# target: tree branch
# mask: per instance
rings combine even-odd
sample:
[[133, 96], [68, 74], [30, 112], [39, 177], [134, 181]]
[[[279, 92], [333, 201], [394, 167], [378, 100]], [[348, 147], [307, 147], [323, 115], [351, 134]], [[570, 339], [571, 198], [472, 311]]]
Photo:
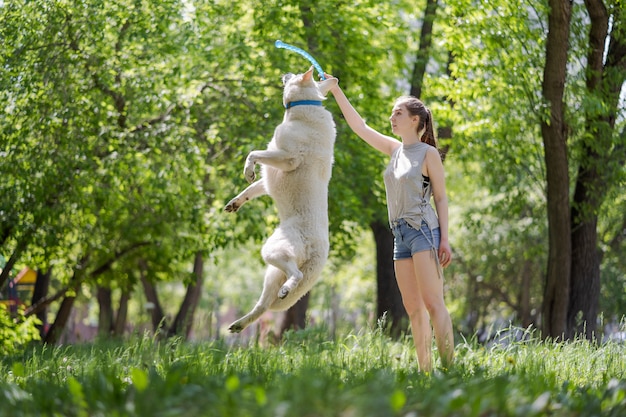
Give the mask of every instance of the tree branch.
[[97, 268], [91, 272], [90, 277], [95, 278], [110, 270], [113, 263], [117, 261], [124, 256], [130, 252], [140, 247], [149, 245], [151, 242], [146, 241], [135, 243], [124, 249], [117, 251], [112, 257]]

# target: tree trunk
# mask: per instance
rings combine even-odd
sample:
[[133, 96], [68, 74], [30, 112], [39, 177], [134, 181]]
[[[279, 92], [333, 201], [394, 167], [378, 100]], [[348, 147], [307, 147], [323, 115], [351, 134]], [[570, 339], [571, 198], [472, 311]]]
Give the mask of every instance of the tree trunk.
[[[46, 272], [38, 271], [32, 298], [31, 302], [31, 306], [35, 305], [38, 301], [46, 298], [49, 291], [51, 272], [51, 267]], [[40, 320], [41, 324], [37, 326], [39, 330], [41, 338], [44, 338], [47, 331], [48, 324], [47, 319], [47, 308], [44, 308], [36, 313], [36, 317]]]
[[147, 272], [147, 265], [144, 260], [139, 261], [140, 277], [148, 305], [148, 308], [151, 319], [153, 330], [156, 335], [162, 328], [166, 328], [166, 319], [163, 311], [160, 305], [156, 289], [147, 277], [146, 270]]
[[288, 330], [293, 330], [304, 329], [306, 325], [306, 315], [308, 308], [310, 296], [310, 292], [308, 292], [295, 304], [285, 312], [280, 329], [280, 338]]
[[63, 300], [59, 309], [56, 316], [55, 320], [46, 335], [44, 339], [44, 344], [55, 345], [57, 344], [66, 326], [70, 316], [76, 296], [66, 296]]
[[401, 335], [406, 329], [407, 325], [407, 315], [402, 302], [402, 298], [395, 277], [395, 273], [393, 263], [393, 235], [390, 230], [388, 224], [379, 220], [372, 223], [370, 226], [373, 232], [376, 245], [377, 279], [377, 316], [380, 320], [386, 313], [387, 319], [387, 325], [392, 336], [397, 337]]
[[[605, 117], [586, 114], [586, 130], [588, 134], [583, 140], [583, 158], [579, 166], [572, 207], [572, 262], [570, 296], [567, 321], [567, 337], [572, 338], [579, 334], [591, 339], [595, 331], [600, 292], [600, 252], [597, 246], [597, 213], [602, 201], [602, 166], [606, 160], [611, 140], [611, 131], [606, 128]], [[605, 41], [608, 34], [609, 24], [608, 12], [601, 0], [586, 0], [585, 3], [591, 22], [589, 34], [589, 49], [586, 72], [586, 84], [589, 95], [602, 94], [598, 90], [602, 82], [604, 66]]]
[[422, 90], [424, 73], [426, 73], [426, 67], [430, 57], [430, 50], [432, 43], [432, 35], [433, 23], [436, 17], [436, 13], [438, 5], [438, 0], [427, 0], [423, 21], [420, 34], [419, 45], [415, 64], [413, 70], [410, 94], [420, 99]]
[[111, 334], [113, 323], [113, 314], [111, 294], [111, 289], [100, 286], [97, 286], [97, 299], [99, 307], [98, 326], [98, 335], [104, 338], [108, 338]]
[[75, 266], [74, 271], [66, 290], [62, 294], [56, 297], [64, 296], [54, 321], [43, 340], [44, 344], [57, 344], [66, 326], [70, 316], [77, 293], [84, 278], [84, 272], [89, 262], [90, 255], [84, 255]]
[[597, 244], [598, 239], [597, 232], [597, 214], [591, 219], [579, 224], [575, 219], [572, 234], [572, 259], [571, 282], [567, 322], [567, 337], [572, 338], [577, 335], [581, 335], [591, 339], [595, 333], [600, 294], [600, 260], [601, 254]]
[[571, 258], [571, 229], [569, 203], [569, 180], [567, 150], [567, 131], [565, 121], [565, 111], [563, 101], [567, 61], [572, 3], [568, 0], [549, 0], [549, 30], [546, 43], [546, 59], [543, 78], [542, 91], [548, 112], [541, 123], [541, 128], [545, 151], [547, 187], [547, 201], [549, 240], [549, 252], [542, 310], [543, 330], [545, 337], [559, 338], [565, 334], [569, 297]]
[[528, 328], [533, 322], [531, 314], [530, 296], [532, 279], [532, 263], [528, 260], [524, 262], [521, 272], [519, 300], [518, 302], [519, 310], [519, 318], [523, 327]]
[[203, 273], [203, 258], [201, 252], [197, 252], [194, 261], [193, 273], [195, 277], [195, 282], [188, 284], [186, 293], [178, 313], [168, 333], [169, 337], [176, 335], [183, 336], [186, 340], [189, 336], [193, 325], [193, 317], [200, 298], [202, 286], [204, 278]]
[[122, 290], [122, 293], [120, 299], [119, 306], [113, 328], [113, 334], [119, 337], [123, 336], [125, 329], [127, 320], [128, 312], [128, 304], [130, 297], [130, 292], [126, 290]]
[[[451, 139], [453, 136], [453, 126], [450, 124], [446, 124], [445, 120], [442, 124], [440, 119], [439, 121], [437, 131], [438, 144], [440, 153], [442, 159], [442, 163], [444, 163], [449, 149], [449, 144], [442, 145], [441, 142], [442, 139]], [[454, 77], [450, 70], [451, 66], [454, 61], [454, 57], [452, 53], [448, 53], [448, 60], [446, 64], [446, 72], [447, 76], [454, 79]], [[452, 110], [455, 106], [455, 102], [447, 96], [446, 100], [449, 104]]]

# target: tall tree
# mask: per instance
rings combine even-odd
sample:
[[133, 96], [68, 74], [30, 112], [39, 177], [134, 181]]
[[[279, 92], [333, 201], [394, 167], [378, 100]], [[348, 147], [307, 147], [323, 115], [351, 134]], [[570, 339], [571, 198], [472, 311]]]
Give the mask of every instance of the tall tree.
[[603, 185], [612, 182], [624, 164], [623, 145], [619, 143], [619, 133], [615, 131], [620, 93], [626, 78], [626, 36], [623, 32], [625, 11], [617, 5], [610, 8], [601, 0], [585, 0], [586, 13], [590, 17], [586, 75], [587, 98], [583, 107], [585, 118], [584, 126], [585, 132], [580, 145], [581, 159], [577, 174], [571, 210], [571, 237], [572, 253], [571, 284], [567, 314], [567, 336], [571, 338], [580, 333], [589, 338], [594, 337], [600, 297], [600, 268], [602, 253], [598, 245], [598, 217], [600, 208], [608, 195]]
[[543, 304], [543, 330], [546, 336], [557, 338], [565, 335], [567, 311], [569, 299], [569, 288], [571, 265], [571, 231], [569, 201], [569, 173], [567, 143], [567, 129], [564, 98], [568, 58], [570, 25], [572, 3], [568, 0], [549, 0], [548, 32], [542, 90], [546, 105], [546, 114], [541, 123], [542, 136], [544, 141], [547, 188], [547, 205], [549, 240], [549, 250], [546, 281]]

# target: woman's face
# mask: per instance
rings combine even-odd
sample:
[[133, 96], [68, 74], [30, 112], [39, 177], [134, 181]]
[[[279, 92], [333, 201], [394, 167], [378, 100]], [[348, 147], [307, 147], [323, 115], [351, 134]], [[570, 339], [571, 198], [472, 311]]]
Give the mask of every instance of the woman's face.
[[396, 104], [393, 108], [389, 119], [391, 123], [392, 132], [401, 137], [416, 133], [416, 129], [419, 121], [419, 117], [411, 115], [404, 104]]

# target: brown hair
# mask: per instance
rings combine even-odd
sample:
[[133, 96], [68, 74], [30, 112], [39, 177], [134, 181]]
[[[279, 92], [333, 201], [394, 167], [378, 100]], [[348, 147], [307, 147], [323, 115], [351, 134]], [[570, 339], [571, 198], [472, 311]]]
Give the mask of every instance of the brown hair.
[[438, 148], [437, 140], [434, 133], [433, 120], [432, 115], [430, 111], [421, 100], [413, 96], [402, 96], [397, 99], [395, 103], [397, 105], [403, 104], [412, 116], [418, 116], [420, 120], [417, 129], [417, 133], [422, 132], [421, 141], [427, 143], [433, 147]]

